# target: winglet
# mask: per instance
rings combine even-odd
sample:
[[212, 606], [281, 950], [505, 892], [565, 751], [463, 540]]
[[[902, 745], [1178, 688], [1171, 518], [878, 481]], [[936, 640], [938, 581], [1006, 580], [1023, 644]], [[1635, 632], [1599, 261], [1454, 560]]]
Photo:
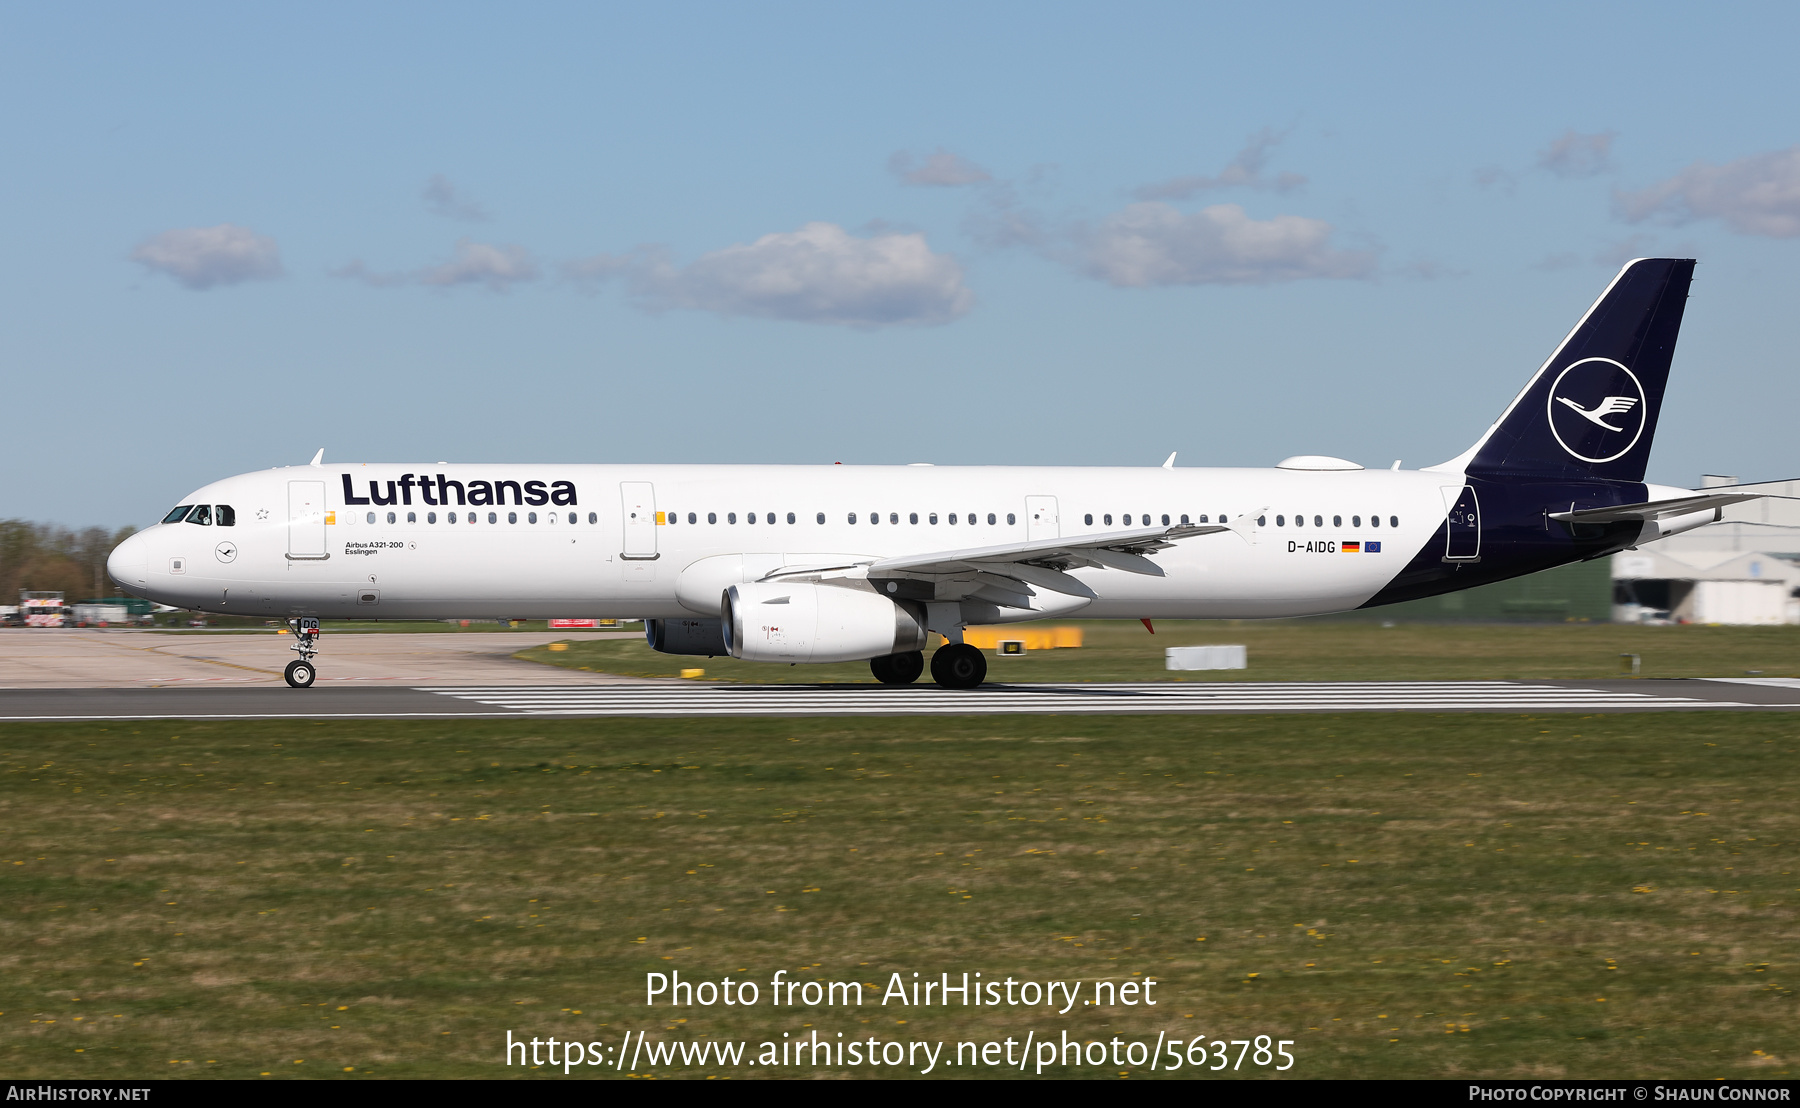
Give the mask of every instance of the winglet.
[[1172, 451], [1161, 467], [1165, 469], [1172, 469], [1176, 456], [1178, 452]]
[[325, 448], [321, 447], [310, 461], [309, 465], [313, 467], [321, 467]]
[[1152, 636], [1155, 633], [1151, 618], [1142, 618], [1140, 620]]

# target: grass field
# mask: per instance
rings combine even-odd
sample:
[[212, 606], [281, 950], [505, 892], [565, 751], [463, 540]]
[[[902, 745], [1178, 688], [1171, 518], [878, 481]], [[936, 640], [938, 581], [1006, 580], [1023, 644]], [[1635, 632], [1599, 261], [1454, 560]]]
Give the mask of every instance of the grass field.
[[[629, 1029], [663, 1040], [781, 1040], [783, 1033], [980, 1041], [1036, 1036], [1292, 1038], [1296, 1077], [1549, 1076], [1785, 1077], [1794, 1073], [1800, 864], [1795, 716], [1697, 713], [1616, 717], [1372, 714], [1321, 717], [371, 722], [8, 725], [0, 739], [0, 1069], [10, 1077], [498, 1076], [506, 1034], [614, 1042]], [[769, 1008], [767, 983], [777, 969], [802, 978], [886, 983], [891, 972], [1159, 982], [1155, 1008], [881, 1008]], [[644, 1008], [644, 974], [677, 969], [692, 980], [729, 976], [763, 983], [760, 1007]], [[1157, 1075], [1107, 1064], [1079, 1076]], [[657, 1076], [731, 1074], [714, 1066]], [[802, 1073], [742, 1067], [735, 1076]]]
[[[1621, 653], [1639, 654], [1644, 677], [1742, 676], [1750, 670], [1769, 676], [1800, 676], [1800, 627], [1641, 626], [1604, 624], [1494, 625], [1402, 623], [1385, 628], [1375, 623], [1316, 621], [1160, 622], [1154, 637], [1136, 622], [1082, 621], [1086, 645], [1078, 649], [1033, 652], [1022, 658], [990, 658], [989, 681], [1323, 680], [1576, 679], [1619, 676]], [[518, 657], [554, 665], [641, 676], [677, 676], [684, 667], [704, 668], [707, 680], [777, 683], [874, 681], [866, 663], [788, 666], [658, 654], [638, 640], [572, 642], [560, 653], [541, 647], [521, 651]], [[1249, 668], [1242, 671], [1170, 672], [1163, 667], [1166, 646], [1238, 642], [1248, 646]]]

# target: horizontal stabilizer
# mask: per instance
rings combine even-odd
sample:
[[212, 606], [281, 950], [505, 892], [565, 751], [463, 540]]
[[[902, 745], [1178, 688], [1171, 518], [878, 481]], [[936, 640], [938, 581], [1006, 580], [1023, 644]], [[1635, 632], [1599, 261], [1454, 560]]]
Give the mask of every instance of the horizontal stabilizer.
[[1565, 522], [1593, 524], [1630, 521], [1647, 522], [1666, 519], [1705, 510], [1716, 510], [1736, 503], [1763, 498], [1769, 494], [1732, 493], [1728, 494], [1699, 494], [1689, 497], [1613, 506], [1574, 510], [1549, 514], [1549, 518]]

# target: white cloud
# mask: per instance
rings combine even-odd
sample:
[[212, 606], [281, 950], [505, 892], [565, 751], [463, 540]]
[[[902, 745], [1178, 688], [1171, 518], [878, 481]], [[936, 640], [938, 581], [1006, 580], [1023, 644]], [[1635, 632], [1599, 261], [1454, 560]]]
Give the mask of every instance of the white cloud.
[[1610, 131], [1583, 135], [1570, 129], [1539, 153], [1537, 167], [1567, 178], [1592, 177], [1612, 168], [1611, 147], [1617, 133]]
[[1201, 191], [1237, 187], [1285, 193], [1305, 183], [1306, 177], [1297, 173], [1284, 172], [1271, 178], [1264, 174], [1272, 151], [1287, 135], [1266, 127], [1249, 137], [1244, 147], [1217, 176], [1189, 175], [1138, 188], [1136, 194], [1140, 200], [1175, 200], [1186, 199]]
[[486, 209], [475, 199], [462, 192], [444, 175], [438, 174], [432, 176], [421, 191], [421, 198], [430, 212], [444, 217], [467, 222], [485, 222], [491, 218]]
[[222, 224], [210, 227], [172, 229], [147, 239], [135, 248], [129, 257], [153, 272], [160, 272], [195, 290], [281, 276], [283, 271], [276, 242], [239, 225]]
[[1617, 192], [1614, 199], [1619, 213], [1630, 223], [1652, 220], [1678, 224], [1706, 218], [1719, 218], [1738, 233], [1782, 238], [1800, 236], [1800, 145], [1783, 150], [1751, 156], [1718, 166], [1698, 161], [1665, 181], [1638, 192]]
[[457, 241], [452, 259], [417, 271], [380, 273], [371, 270], [359, 259], [330, 272], [331, 276], [360, 281], [373, 287], [382, 288], [413, 284], [444, 288], [473, 284], [485, 285], [494, 292], [506, 292], [512, 285], [536, 280], [539, 275], [538, 265], [525, 248], [508, 244], [488, 244], [465, 239]]
[[991, 175], [983, 168], [941, 147], [918, 163], [913, 153], [905, 151], [897, 152], [890, 157], [888, 165], [890, 170], [908, 184], [921, 186], [956, 187], [982, 183], [991, 180]]
[[1189, 215], [1160, 202], [1139, 202], [1126, 207], [1080, 237], [1083, 255], [1081, 267], [1088, 275], [1122, 288], [1158, 285], [1255, 284], [1311, 278], [1355, 278], [1370, 275], [1375, 263], [1375, 252], [1336, 250], [1329, 245], [1335, 228], [1321, 220], [1287, 214], [1260, 221], [1250, 218], [1241, 206], [1229, 204], [1211, 206]]
[[494, 291], [505, 291], [511, 284], [535, 280], [538, 275], [537, 266], [527, 251], [515, 245], [492, 245], [464, 239], [457, 242], [453, 259], [421, 271], [417, 278], [419, 283], [430, 286], [445, 287], [467, 284], [484, 284]]
[[922, 325], [946, 323], [969, 311], [974, 296], [963, 284], [963, 269], [952, 255], [933, 253], [921, 233], [878, 232], [859, 239], [833, 223], [811, 222], [794, 231], [766, 235], [749, 244], [738, 244], [703, 255], [685, 267], [675, 264], [664, 249], [646, 246], [627, 256], [604, 254], [565, 265], [564, 272], [571, 280], [590, 285], [621, 277], [639, 303], [652, 310], [683, 309], [866, 328], [902, 324]]

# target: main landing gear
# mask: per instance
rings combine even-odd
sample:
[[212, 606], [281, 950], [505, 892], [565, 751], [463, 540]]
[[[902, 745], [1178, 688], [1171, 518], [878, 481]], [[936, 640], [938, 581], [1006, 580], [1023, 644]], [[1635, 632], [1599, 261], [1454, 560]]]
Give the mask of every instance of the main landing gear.
[[982, 684], [987, 674], [986, 656], [976, 647], [961, 642], [944, 645], [933, 654], [930, 667], [933, 680], [942, 687], [957, 689], [972, 689]]
[[287, 665], [284, 671], [284, 677], [288, 686], [296, 688], [310, 688], [316, 680], [317, 670], [313, 660], [318, 650], [317, 642], [320, 631], [319, 621], [316, 617], [289, 618], [287, 622], [295, 638], [291, 648], [301, 656]]
[[[930, 665], [931, 674], [935, 683], [945, 688], [966, 689], [978, 687], [986, 679], [987, 667], [985, 655], [977, 648], [966, 644], [947, 644], [933, 654]], [[877, 680], [884, 684], [895, 685], [911, 684], [921, 676], [925, 667], [923, 651], [912, 651], [870, 659], [870, 669]]]
[[877, 657], [870, 660], [871, 671], [878, 681], [884, 684], [910, 684], [917, 680], [925, 668], [924, 656], [921, 650], [892, 655]]

